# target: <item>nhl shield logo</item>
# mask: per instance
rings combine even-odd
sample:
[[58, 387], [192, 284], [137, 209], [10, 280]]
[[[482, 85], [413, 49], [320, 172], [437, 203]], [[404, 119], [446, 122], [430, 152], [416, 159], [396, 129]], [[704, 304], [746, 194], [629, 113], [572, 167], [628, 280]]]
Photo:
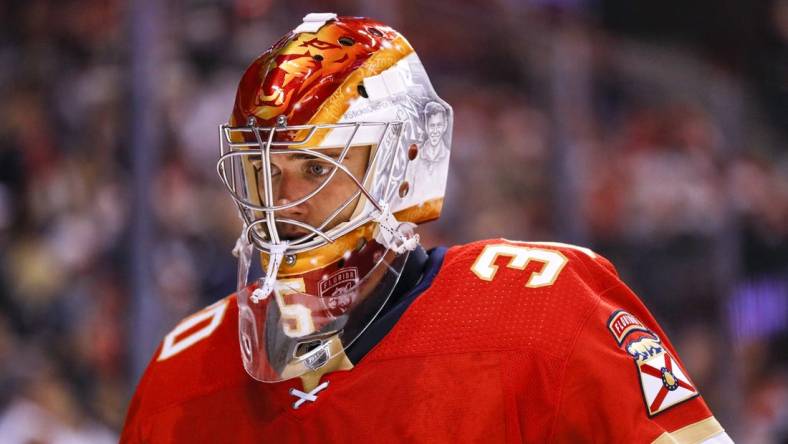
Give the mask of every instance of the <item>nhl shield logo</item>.
[[304, 361], [305, 366], [309, 369], [314, 371], [322, 367], [327, 363], [330, 358], [330, 351], [329, 344], [325, 343], [318, 348], [313, 351], [308, 355]]
[[667, 351], [656, 355], [647, 360], [636, 361], [645, 402], [649, 416], [653, 416], [674, 405], [678, 404], [698, 395], [698, 393], [676, 361]]

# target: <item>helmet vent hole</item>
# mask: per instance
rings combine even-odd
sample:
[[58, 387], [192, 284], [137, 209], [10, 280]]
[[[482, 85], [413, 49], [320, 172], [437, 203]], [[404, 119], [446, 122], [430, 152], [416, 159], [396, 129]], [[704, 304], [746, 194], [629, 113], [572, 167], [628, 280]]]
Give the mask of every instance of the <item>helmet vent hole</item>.
[[298, 345], [295, 351], [295, 356], [300, 357], [310, 352], [318, 347], [323, 343], [319, 340], [313, 340], [315, 341], [306, 342], [298, 344]]
[[323, 61], [324, 59], [324, 57], [323, 56], [319, 54], [316, 54], [311, 57], [316, 61]]
[[383, 36], [382, 32], [377, 29], [373, 27], [374, 28], [368, 28], [369, 33], [376, 37], [381, 37]]
[[342, 37], [338, 39], [338, 41], [339, 43], [344, 46], [352, 46], [355, 42], [355, 40], [349, 37]]
[[408, 194], [409, 190], [409, 183], [406, 181], [400, 185], [399, 190], [399, 195], [402, 199], [403, 198]]
[[418, 146], [415, 144], [411, 144], [408, 151], [408, 157], [411, 161], [415, 160], [418, 154]]
[[363, 84], [359, 84], [357, 88], [358, 94], [364, 98], [368, 98], [368, 94]]

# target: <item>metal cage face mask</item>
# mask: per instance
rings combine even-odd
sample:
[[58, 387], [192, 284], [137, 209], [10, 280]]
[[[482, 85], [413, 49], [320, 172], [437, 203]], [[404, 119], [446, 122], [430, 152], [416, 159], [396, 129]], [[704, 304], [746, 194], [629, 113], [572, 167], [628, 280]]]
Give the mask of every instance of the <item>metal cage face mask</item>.
[[[374, 219], [374, 215], [385, 211], [386, 199], [391, 193], [396, 181], [390, 179], [393, 174], [397, 174], [395, 151], [399, 144], [402, 122], [367, 122], [287, 126], [285, 118], [280, 118], [276, 127], [260, 127], [251, 122], [249, 126], [235, 127], [224, 125], [220, 126], [221, 155], [217, 165], [219, 175], [237, 205], [245, 226], [245, 237], [261, 251], [269, 252], [277, 245], [287, 244], [287, 253], [294, 254], [311, 250], [333, 242]], [[345, 182], [345, 189], [354, 189], [343, 197], [321, 218], [312, 223], [292, 216], [312, 199], [325, 201], [326, 192], [340, 182]], [[305, 172], [311, 179], [296, 191], [280, 189], [288, 186], [276, 184], [281, 174], [278, 159], [297, 157], [301, 167], [311, 169]], [[363, 150], [369, 153], [361, 172], [351, 172], [345, 160]], [[340, 220], [340, 215], [352, 213], [348, 220]]]

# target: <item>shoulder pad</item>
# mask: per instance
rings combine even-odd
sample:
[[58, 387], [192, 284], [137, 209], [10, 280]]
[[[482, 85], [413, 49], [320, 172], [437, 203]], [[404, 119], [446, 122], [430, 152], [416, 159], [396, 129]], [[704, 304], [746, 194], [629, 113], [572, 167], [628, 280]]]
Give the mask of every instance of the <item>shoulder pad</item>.
[[494, 278], [503, 267], [522, 271], [520, 278], [525, 278], [524, 287], [533, 288], [550, 286], [554, 284], [559, 275], [571, 274], [600, 291], [617, 284], [619, 281], [616, 269], [607, 259], [588, 248], [559, 242], [524, 242], [500, 238], [481, 241], [453, 248], [452, 254], [447, 259], [447, 265], [452, 266], [466, 267], [466, 262], [471, 261], [470, 271], [478, 278], [485, 281], [494, 282]]
[[148, 404], [145, 410], [149, 411], [188, 399], [211, 390], [245, 381], [248, 377], [243, 369], [237, 337], [237, 304], [235, 295], [231, 295], [183, 319], [163, 339], [145, 373], [135, 396], [140, 398], [139, 402]]
[[387, 341], [391, 346], [382, 348], [375, 355], [410, 353], [426, 354], [505, 349], [528, 349], [538, 353], [559, 356], [567, 352], [583, 323], [598, 304], [604, 291], [621, 284], [608, 262], [589, 249], [556, 243], [519, 242], [502, 239], [493, 239], [450, 248], [439, 272], [428, 289], [414, 302], [389, 335]]

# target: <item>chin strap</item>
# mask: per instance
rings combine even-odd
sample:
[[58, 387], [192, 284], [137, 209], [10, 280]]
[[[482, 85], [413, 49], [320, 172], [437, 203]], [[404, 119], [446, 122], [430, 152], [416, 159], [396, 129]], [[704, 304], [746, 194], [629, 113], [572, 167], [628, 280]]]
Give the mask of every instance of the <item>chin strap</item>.
[[281, 243], [272, 245], [269, 252], [268, 264], [262, 286], [254, 290], [250, 298], [252, 302], [257, 303], [267, 298], [274, 289], [276, 282], [276, 277], [283, 258], [288, 246], [288, 242], [285, 241]]
[[239, 265], [237, 277], [237, 290], [240, 290], [246, 286], [253, 252], [253, 245], [248, 240], [246, 233], [246, 229], [243, 229], [231, 253], [238, 259]]
[[[262, 286], [254, 290], [250, 298], [253, 303], [258, 303], [268, 297], [274, 289], [277, 274], [288, 245], [287, 241], [282, 243], [271, 246], [269, 254], [269, 260]], [[246, 287], [252, 256], [254, 250], [253, 245], [249, 242], [244, 229], [238, 239], [232, 251], [233, 255], [238, 258], [239, 264], [237, 279], [237, 286], [238, 290]]]
[[419, 244], [419, 235], [414, 232], [415, 224], [408, 222], [399, 222], [391, 211], [388, 205], [384, 205], [381, 210], [377, 211], [373, 216], [373, 220], [378, 223], [378, 230], [375, 237], [377, 242], [399, 254], [416, 249]]

